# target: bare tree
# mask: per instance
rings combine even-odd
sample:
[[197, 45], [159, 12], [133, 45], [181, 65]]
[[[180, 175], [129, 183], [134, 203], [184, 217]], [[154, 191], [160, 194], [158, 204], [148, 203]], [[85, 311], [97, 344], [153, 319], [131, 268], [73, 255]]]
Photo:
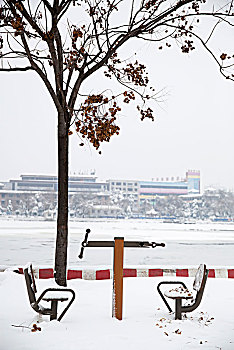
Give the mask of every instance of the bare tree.
[[[57, 234], [55, 261], [55, 280], [60, 285], [66, 285], [67, 248], [68, 230], [68, 163], [69, 135], [75, 130], [81, 137], [80, 147], [86, 139], [98, 150], [102, 141], [108, 142], [113, 134], [118, 134], [117, 116], [123, 103], [135, 102], [141, 119], [149, 118], [154, 120], [151, 103], [156, 97], [154, 89], [149, 83], [145, 65], [137, 61], [123, 60], [119, 54], [119, 49], [133, 38], [153, 42], [157, 45], [159, 50], [165, 47], [169, 47], [174, 43], [186, 54], [194, 50], [196, 40], [201, 42], [205, 49], [213, 56], [221, 72], [227, 78], [233, 81], [231, 55], [223, 52], [217, 56], [209, 46], [211, 37], [215, 34], [217, 26], [223, 24], [233, 26], [233, 1], [222, 1], [224, 6], [217, 8], [217, 1], [193, 0], [46, 0], [1, 0], [0, 17], [1, 36], [0, 41], [1, 72], [35, 71], [45, 85], [57, 111], [58, 121], [58, 201]], [[93, 76], [99, 69], [107, 79], [115, 78], [120, 85], [118, 93], [113, 94], [108, 91], [81, 95], [81, 89], [85, 81]], [[199, 21], [201, 17], [205, 19], [212, 17], [210, 33], [205, 35], [203, 31], [199, 31]], [[71, 18], [76, 18], [76, 23], [72, 23]]]

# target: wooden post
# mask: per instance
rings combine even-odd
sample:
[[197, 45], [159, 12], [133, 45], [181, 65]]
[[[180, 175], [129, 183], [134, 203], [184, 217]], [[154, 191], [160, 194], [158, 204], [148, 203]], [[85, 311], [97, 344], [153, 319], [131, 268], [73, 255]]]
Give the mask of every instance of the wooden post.
[[113, 277], [113, 296], [112, 313], [112, 317], [114, 317], [118, 319], [118, 320], [122, 320], [123, 297], [123, 267], [124, 245], [124, 238], [122, 237], [115, 237], [114, 240], [115, 244], [114, 245], [114, 256]]

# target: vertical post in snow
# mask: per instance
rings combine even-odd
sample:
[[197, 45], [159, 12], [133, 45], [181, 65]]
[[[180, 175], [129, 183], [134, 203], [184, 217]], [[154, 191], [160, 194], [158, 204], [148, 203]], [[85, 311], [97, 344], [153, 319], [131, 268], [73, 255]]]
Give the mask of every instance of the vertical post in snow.
[[114, 240], [114, 256], [113, 277], [113, 294], [112, 313], [112, 317], [114, 317], [118, 319], [118, 320], [122, 320], [123, 297], [123, 267], [124, 245], [124, 238], [122, 237], [115, 237]]

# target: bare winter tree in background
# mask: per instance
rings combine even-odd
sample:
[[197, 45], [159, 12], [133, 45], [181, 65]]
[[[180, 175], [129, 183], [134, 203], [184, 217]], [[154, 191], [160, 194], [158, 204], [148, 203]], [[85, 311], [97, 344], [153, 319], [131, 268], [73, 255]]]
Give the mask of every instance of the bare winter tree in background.
[[[196, 41], [199, 41], [215, 60], [222, 74], [228, 79], [233, 80], [232, 67], [232, 55], [224, 51], [216, 53], [209, 45], [218, 25], [233, 25], [233, 1], [220, 1], [219, 8], [216, 1], [192, 0], [38, 0], [0, 0], [0, 44], [1, 72], [34, 71], [43, 82], [56, 107], [58, 119], [58, 200], [57, 233], [55, 260], [55, 280], [60, 285], [66, 286], [67, 249], [68, 235], [68, 162], [69, 136], [75, 131], [81, 138], [80, 147], [88, 140], [98, 150], [102, 142], [108, 142], [112, 135], [118, 134], [117, 116], [124, 104], [135, 103], [141, 119], [149, 118], [154, 120], [152, 102], [156, 97], [154, 89], [150, 86], [144, 63], [138, 62], [136, 58], [132, 61], [120, 55], [119, 50], [124, 44], [125, 53], [128, 49], [127, 43], [133, 38], [152, 42], [159, 50], [170, 47], [175, 43], [183, 53], [189, 53], [194, 50]], [[108, 80], [114, 78], [119, 84], [118, 93], [108, 92], [111, 90], [100, 91], [94, 94], [85, 91], [84, 82], [92, 78], [99, 69]], [[209, 33], [199, 30], [200, 18], [207, 21], [210, 27]]]

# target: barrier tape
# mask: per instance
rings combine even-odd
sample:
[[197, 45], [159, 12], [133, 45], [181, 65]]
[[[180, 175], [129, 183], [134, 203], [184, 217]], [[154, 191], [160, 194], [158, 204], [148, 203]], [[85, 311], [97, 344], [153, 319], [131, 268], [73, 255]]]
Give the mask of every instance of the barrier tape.
[[[196, 271], [197, 273], [197, 268], [192, 268], [123, 268], [123, 277], [162, 277], [166, 276], [181, 277], [195, 277]], [[102, 269], [98, 270], [94, 269], [84, 269], [80, 270], [76, 269], [68, 269], [67, 276], [68, 280], [74, 279], [97, 280], [102, 280], [111, 279], [113, 275], [112, 269]], [[210, 268], [208, 278], [234, 278], [234, 268]], [[54, 277], [53, 272], [53, 268], [34, 268], [33, 270], [36, 278], [43, 279], [48, 279]], [[23, 275], [23, 268], [13, 269]], [[6, 268], [4, 269], [0, 269], [0, 272], [7, 270]]]

